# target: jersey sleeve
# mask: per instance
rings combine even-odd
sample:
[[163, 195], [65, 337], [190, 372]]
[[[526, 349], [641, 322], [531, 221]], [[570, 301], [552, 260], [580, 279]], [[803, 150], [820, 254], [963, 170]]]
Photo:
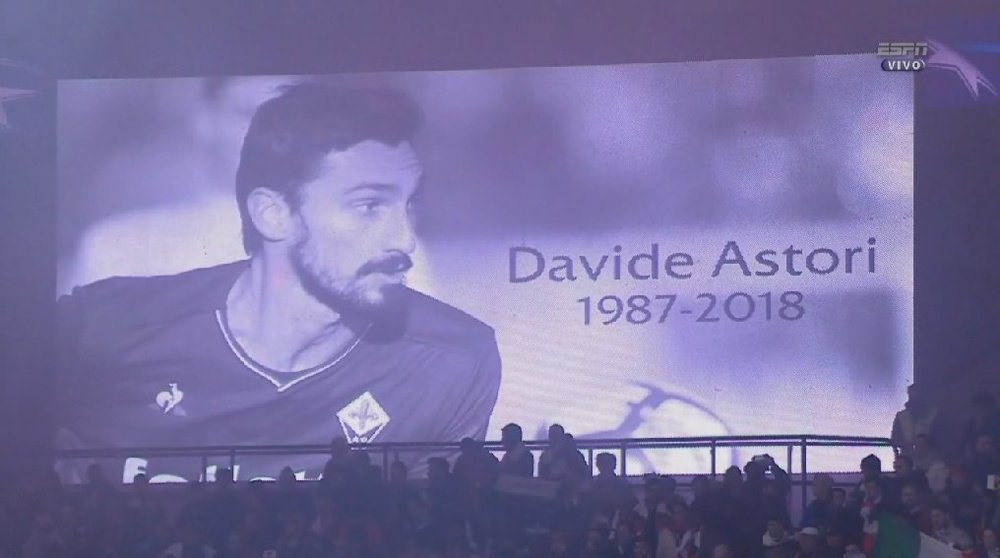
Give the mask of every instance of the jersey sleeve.
[[74, 407], [69, 400], [71, 394], [76, 393], [79, 385], [86, 380], [83, 370], [86, 365], [81, 349], [84, 326], [84, 313], [82, 289], [77, 288], [70, 294], [61, 295], [58, 299], [56, 305], [55, 373], [53, 377], [53, 387], [56, 404], [55, 424], [57, 428], [66, 426], [70, 418], [67, 411]]
[[467, 437], [479, 440], [485, 439], [492, 414], [498, 398], [501, 379], [501, 361], [495, 337], [491, 336], [486, 343], [476, 366], [469, 374], [467, 381], [459, 383], [464, 392], [459, 394], [458, 399], [459, 403], [447, 429], [444, 440], [457, 442]]
[[[90, 366], [82, 348], [86, 325], [85, 298], [84, 289], [77, 287], [71, 293], [60, 296], [56, 302], [56, 315], [54, 349], [54, 373], [51, 377], [51, 384], [53, 405], [50, 417], [53, 430], [53, 443], [56, 449], [78, 449], [85, 447], [78, 435], [77, 427], [82, 419], [80, 412], [92, 388], [93, 380]], [[55, 465], [63, 478], [81, 480], [85, 463], [80, 460], [57, 461]]]
[[[497, 401], [501, 379], [501, 361], [495, 337], [491, 334], [481, 350], [475, 365], [464, 370], [457, 370], [451, 377], [447, 399], [457, 403], [451, 407], [452, 411], [441, 415], [441, 429], [431, 439], [444, 442], [458, 442], [467, 437], [485, 441], [491, 417]], [[426, 476], [426, 462], [429, 457], [443, 457], [451, 462], [459, 456], [459, 449], [450, 451], [422, 453], [414, 454], [408, 457], [411, 475], [418, 478]]]
[[56, 305], [56, 342], [57, 378], [61, 380], [73, 366], [79, 355], [79, 346], [83, 323], [83, 313], [81, 297], [78, 289], [74, 289], [73, 293], [63, 295], [58, 298]]

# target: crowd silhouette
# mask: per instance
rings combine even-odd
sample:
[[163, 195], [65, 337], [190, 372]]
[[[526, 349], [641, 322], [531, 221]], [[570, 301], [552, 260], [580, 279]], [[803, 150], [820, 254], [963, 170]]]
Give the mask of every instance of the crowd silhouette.
[[85, 557], [186, 558], [569, 557], [592, 558], [804, 558], [877, 557], [878, 519], [890, 516], [975, 558], [998, 558], [997, 533], [1000, 522], [996, 485], [1000, 469], [1000, 413], [992, 398], [977, 397], [977, 411], [960, 434], [961, 450], [943, 455], [926, 427], [918, 428], [905, 442], [889, 473], [874, 454], [863, 459], [855, 476], [817, 474], [812, 479], [812, 498], [801, 517], [794, 517], [789, 507], [791, 480], [770, 455], [755, 456], [743, 468], [731, 467], [718, 479], [695, 475], [681, 487], [675, 477], [658, 473], [630, 479], [619, 476], [616, 454], [598, 453], [593, 470], [571, 435], [557, 424], [549, 429], [549, 444], [537, 459], [524, 443], [520, 425], [503, 427], [501, 459], [476, 440], [464, 439], [453, 463], [439, 456], [428, 459], [426, 479], [411, 479], [405, 464], [394, 461], [386, 472], [373, 464], [368, 452], [335, 438], [321, 481], [300, 481], [288, 467], [273, 481], [234, 482], [232, 470], [219, 469], [213, 482], [158, 487], [142, 473], [129, 485], [115, 485], [97, 464], [90, 466], [84, 485], [65, 486], [54, 472], [6, 480], [0, 512], [0, 558], [42, 558]]

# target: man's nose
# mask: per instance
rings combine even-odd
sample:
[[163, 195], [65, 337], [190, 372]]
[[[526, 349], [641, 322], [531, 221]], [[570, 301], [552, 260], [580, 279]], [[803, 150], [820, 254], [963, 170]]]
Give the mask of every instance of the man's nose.
[[407, 214], [396, 220], [392, 228], [389, 238], [389, 249], [406, 254], [410, 254], [414, 252], [416, 248], [416, 235], [413, 221], [411, 217]]

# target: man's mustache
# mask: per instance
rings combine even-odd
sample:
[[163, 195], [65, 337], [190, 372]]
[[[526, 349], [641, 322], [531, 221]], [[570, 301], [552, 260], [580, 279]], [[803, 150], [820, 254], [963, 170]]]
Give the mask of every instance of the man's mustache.
[[388, 275], [405, 272], [412, 268], [413, 263], [410, 257], [405, 254], [396, 254], [377, 260], [373, 260], [366, 263], [360, 267], [356, 275], [359, 277], [375, 273], [380, 273]]

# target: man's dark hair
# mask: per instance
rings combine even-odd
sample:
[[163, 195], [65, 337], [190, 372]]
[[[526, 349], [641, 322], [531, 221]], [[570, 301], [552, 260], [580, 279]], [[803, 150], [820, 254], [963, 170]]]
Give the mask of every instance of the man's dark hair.
[[846, 491], [844, 488], [840, 487], [832, 487], [830, 491], [831, 495], [838, 493], [846, 497]]
[[506, 425], [502, 429], [502, 433], [507, 434], [519, 440], [523, 440], [523, 431], [521, 426], [515, 423], [511, 423]]
[[914, 462], [911, 456], [904, 454], [900, 454], [896, 456], [896, 459], [902, 460], [910, 469], [914, 469]]
[[262, 240], [247, 211], [246, 202], [250, 193], [257, 188], [268, 188], [281, 194], [293, 208], [298, 209], [300, 186], [316, 177], [322, 159], [333, 151], [343, 151], [366, 140], [375, 140], [393, 147], [412, 138], [421, 123], [421, 113], [413, 101], [398, 91], [386, 89], [337, 88], [318, 83], [306, 82], [283, 87], [280, 94], [260, 105], [252, 118], [243, 143], [236, 178], [236, 192], [242, 223], [243, 246], [250, 255], [262, 246]]
[[873, 454], [870, 454], [861, 460], [861, 468], [864, 469], [868, 468], [874, 470], [881, 471], [882, 464], [880, 458], [879, 458]]

